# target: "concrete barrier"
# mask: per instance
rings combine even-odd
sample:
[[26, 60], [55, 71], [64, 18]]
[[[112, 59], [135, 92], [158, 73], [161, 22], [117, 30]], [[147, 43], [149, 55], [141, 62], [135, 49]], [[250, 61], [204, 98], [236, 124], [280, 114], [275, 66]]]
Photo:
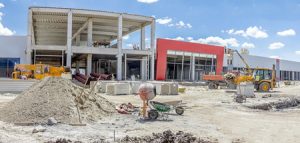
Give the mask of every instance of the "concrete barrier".
[[130, 94], [130, 90], [129, 83], [108, 83], [106, 86], [106, 93], [109, 95], [126, 95]]

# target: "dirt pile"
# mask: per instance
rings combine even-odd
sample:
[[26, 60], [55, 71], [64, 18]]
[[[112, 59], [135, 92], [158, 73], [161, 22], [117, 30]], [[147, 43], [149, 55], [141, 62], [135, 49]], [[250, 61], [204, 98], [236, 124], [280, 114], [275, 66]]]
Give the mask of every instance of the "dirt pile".
[[173, 131], [168, 130], [161, 133], [153, 133], [152, 136], [135, 137], [131, 137], [127, 136], [120, 141], [123, 143], [141, 143], [145, 142], [150, 143], [215, 143], [219, 142], [216, 140], [214, 141], [210, 141], [210, 139], [203, 139], [195, 137], [192, 134], [179, 131], [176, 133], [171, 132]]
[[[0, 110], [0, 120], [7, 122], [14, 123], [35, 123], [42, 124], [47, 123], [47, 120], [52, 117], [56, 119], [59, 122], [68, 124], [73, 123], [79, 123], [79, 118], [76, 104], [75, 97], [81, 93], [82, 88], [73, 83], [69, 80], [58, 77], [49, 77], [33, 85], [26, 91], [21, 94], [12, 101], [10, 102]], [[87, 97], [85, 104], [79, 107], [82, 122], [83, 121], [94, 121], [109, 115], [114, 112], [114, 105], [104, 98], [98, 95], [92, 94]], [[88, 95], [89, 91], [84, 89], [84, 95]]]
[[263, 97], [259, 102], [255, 103], [255, 102], [247, 104], [245, 106], [252, 109], [269, 110], [276, 110], [288, 108], [292, 107], [296, 107], [296, 106], [300, 105], [300, 97], [277, 97], [267, 96], [263, 96]]

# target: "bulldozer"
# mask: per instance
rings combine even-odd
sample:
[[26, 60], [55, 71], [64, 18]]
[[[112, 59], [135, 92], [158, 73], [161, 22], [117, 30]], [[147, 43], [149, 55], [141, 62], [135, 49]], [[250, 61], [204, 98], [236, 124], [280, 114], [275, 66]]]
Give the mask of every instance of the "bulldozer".
[[14, 68], [14, 70], [12, 74], [12, 79], [35, 79], [40, 80], [48, 76], [54, 76], [59, 77], [64, 73], [69, 71], [66, 71], [66, 68], [62, 67], [55, 67], [50, 65], [44, 64], [16, 64]]
[[226, 85], [235, 85], [235, 87], [241, 83], [244, 82], [251, 82], [253, 83], [256, 90], [262, 92], [268, 92], [275, 87], [276, 83], [275, 72], [275, 65], [273, 65], [272, 69], [262, 68], [257, 67], [252, 70], [246, 61], [240, 53], [236, 50], [234, 50], [240, 58], [242, 60], [246, 67], [243, 74], [239, 73], [228, 73], [223, 76], [219, 75], [204, 75], [203, 78], [204, 80], [208, 81], [208, 87], [211, 89], [217, 89], [219, 85], [225, 84]]

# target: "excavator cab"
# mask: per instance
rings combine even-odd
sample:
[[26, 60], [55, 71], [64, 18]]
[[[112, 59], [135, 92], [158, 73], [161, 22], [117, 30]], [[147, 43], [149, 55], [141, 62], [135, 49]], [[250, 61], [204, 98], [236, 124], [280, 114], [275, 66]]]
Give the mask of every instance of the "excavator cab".
[[274, 88], [275, 84], [274, 75], [275, 77], [274, 73], [275, 74], [274, 70], [262, 68], [256, 68], [258, 69], [254, 69], [253, 72], [254, 83], [255, 87], [257, 90], [258, 91], [264, 92], [268, 92], [269, 90]]

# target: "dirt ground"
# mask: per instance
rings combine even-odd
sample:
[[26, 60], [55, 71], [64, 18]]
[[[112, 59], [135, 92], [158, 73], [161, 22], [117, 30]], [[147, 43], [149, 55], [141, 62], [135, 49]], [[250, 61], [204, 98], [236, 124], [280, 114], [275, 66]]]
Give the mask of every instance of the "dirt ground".
[[[92, 124], [87, 124], [87, 126], [79, 127], [60, 124], [53, 126], [46, 126], [46, 131], [33, 134], [32, 131], [35, 127], [31, 126], [17, 126], [0, 121], [0, 142], [43, 142], [51, 140], [54, 141], [59, 138], [66, 138], [74, 141], [79, 140], [85, 142], [90, 142], [104, 140], [113, 141], [115, 136], [116, 140], [127, 135], [132, 136], [139, 136], [148, 135], [154, 132], [161, 132], [166, 130], [190, 132], [199, 137], [203, 137], [223, 143], [239, 142], [256, 143], [296, 143], [300, 141], [300, 106], [281, 110], [271, 111], [256, 110], [247, 108], [241, 104], [233, 102], [234, 93], [230, 92], [225, 89], [215, 90], [208, 90], [203, 87], [195, 87], [189, 86], [184, 94], [173, 96], [158, 96], [154, 99], [159, 102], [178, 100], [183, 100], [187, 107], [183, 116], [170, 114], [168, 120], [146, 121], [141, 121], [136, 115], [124, 115], [118, 114], [111, 116]], [[117, 104], [126, 103], [130, 102], [138, 106], [142, 104], [139, 97], [133, 95], [119, 96], [111, 96], [98, 94]], [[278, 94], [281, 96], [293, 95], [300, 96], [300, 86], [291, 86], [287, 87], [274, 89], [271, 94]], [[0, 108], [8, 102], [14, 99], [17, 95], [5, 94], [0, 95]], [[266, 93], [255, 93], [257, 98], [262, 96]]]

